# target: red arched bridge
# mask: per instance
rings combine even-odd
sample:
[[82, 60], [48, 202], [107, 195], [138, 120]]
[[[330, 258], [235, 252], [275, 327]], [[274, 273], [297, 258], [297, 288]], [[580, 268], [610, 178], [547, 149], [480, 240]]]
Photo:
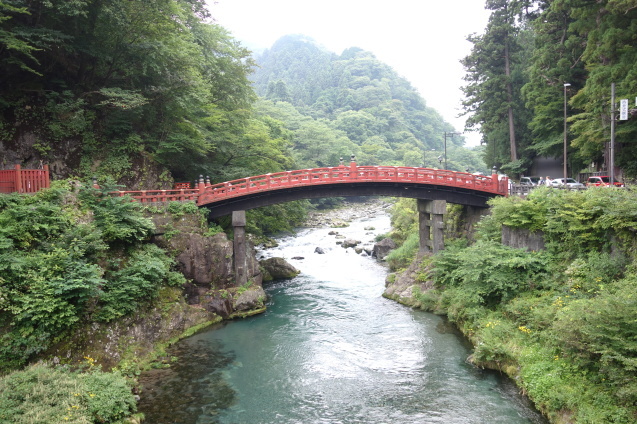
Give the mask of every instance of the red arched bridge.
[[212, 185], [201, 178], [196, 188], [180, 188], [168, 190], [120, 191], [119, 195], [129, 195], [141, 202], [187, 201], [194, 200], [198, 206], [210, 209], [210, 218], [228, 215], [234, 211], [245, 210], [295, 200], [312, 198], [350, 196], [378, 196], [405, 197], [429, 200], [443, 200], [453, 203], [482, 208], [487, 207], [487, 200], [495, 196], [508, 194], [508, 178], [501, 179], [496, 175], [487, 176], [453, 171], [411, 167], [377, 166], [357, 166], [354, 161], [348, 166], [344, 166], [288, 171], [244, 178]]

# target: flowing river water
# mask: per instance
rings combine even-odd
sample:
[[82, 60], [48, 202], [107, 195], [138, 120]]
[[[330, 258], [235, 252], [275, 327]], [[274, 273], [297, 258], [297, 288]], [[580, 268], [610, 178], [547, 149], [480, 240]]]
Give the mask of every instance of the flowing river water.
[[[264, 286], [270, 298], [265, 314], [223, 324], [184, 340], [173, 347], [170, 353], [179, 359], [168, 369], [154, 370], [142, 375], [143, 392], [139, 410], [146, 415], [146, 423], [167, 424], [366, 423], [546, 423], [512, 383], [493, 372], [478, 369], [465, 362], [471, 347], [442, 317], [405, 307], [382, 297], [387, 268], [374, 259], [356, 254], [352, 248], [345, 249], [337, 245], [331, 228], [300, 229], [296, 235], [280, 238], [278, 247], [261, 252], [262, 256], [284, 257], [303, 272], [298, 277]], [[353, 221], [349, 227], [336, 229], [343, 236], [371, 243], [374, 236], [389, 231], [389, 216], [381, 213]], [[324, 248], [325, 254], [314, 253], [316, 247]]]

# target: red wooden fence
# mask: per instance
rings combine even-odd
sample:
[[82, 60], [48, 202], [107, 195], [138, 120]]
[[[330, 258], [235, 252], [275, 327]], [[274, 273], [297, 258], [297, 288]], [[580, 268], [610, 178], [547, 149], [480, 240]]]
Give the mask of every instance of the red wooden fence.
[[14, 192], [23, 193], [34, 193], [44, 188], [49, 188], [50, 184], [49, 165], [44, 165], [43, 169], [21, 169], [21, 165], [15, 165], [15, 168], [10, 170], [0, 170], [0, 193], [10, 193]]

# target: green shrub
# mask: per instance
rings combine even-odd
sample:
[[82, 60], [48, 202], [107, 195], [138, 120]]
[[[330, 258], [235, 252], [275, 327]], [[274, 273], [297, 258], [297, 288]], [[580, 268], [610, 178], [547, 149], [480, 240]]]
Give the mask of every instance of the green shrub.
[[438, 287], [458, 287], [465, 291], [472, 300], [472, 304], [494, 306], [501, 302], [512, 299], [520, 293], [536, 287], [541, 284], [546, 273], [548, 258], [544, 253], [532, 252], [510, 248], [494, 242], [480, 241], [469, 247], [464, 247], [461, 243], [451, 244], [435, 258], [435, 282]]
[[416, 256], [419, 249], [419, 233], [411, 233], [403, 243], [397, 248], [389, 252], [386, 258], [386, 260], [392, 270], [396, 270], [407, 267], [411, 261], [413, 261]]
[[[152, 300], [162, 285], [179, 285], [184, 283], [184, 276], [170, 270], [173, 262], [158, 246], [143, 243], [152, 228], [152, 222], [143, 216], [138, 206], [125, 198], [114, 198], [99, 190], [87, 189], [71, 190], [68, 183], [56, 182], [53, 189], [41, 191], [34, 195], [0, 195], [0, 370], [14, 369], [22, 366], [30, 359], [67, 335], [81, 319], [91, 317], [97, 304], [97, 317], [103, 320], [110, 320], [132, 312], [143, 303]], [[121, 262], [123, 251], [128, 258]]]
[[637, 315], [637, 276], [632, 275], [625, 279], [614, 283], [598, 291], [598, 295], [592, 298], [574, 299], [563, 306], [558, 312], [551, 334], [570, 360], [596, 377], [597, 382], [611, 387], [615, 395], [623, 402], [630, 404], [637, 403], [637, 330], [635, 319]]
[[106, 277], [107, 281], [102, 288], [103, 293], [99, 297], [99, 309], [95, 317], [98, 321], [110, 321], [135, 311], [142, 303], [154, 299], [164, 283], [175, 285], [183, 284], [185, 280], [183, 275], [175, 273], [170, 270], [173, 261], [165, 255], [164, 251], [154, 245], [144, 245], [141, 249], [137, 249], [131, 252], [124, 266], [108, 273]]
[[108, 194], [114, 190], [114, 187], [106, 187], [102, 189], [85, 189], [80, 191], [80, 199], [93, 211], [94, 217], [95, 225], [102, 234], [102, 238], [107, 242], [120, 242], [131, 243], [144, 240], [148, 238], [154, 228], [154, 226], [151, 220], [143, 216], [141, 203], [133, 202], [129, 197], [116, 197]]
[[130, 387], [119, 373], [105, 373], [98, 370], [92, 370], [87, 373], [72, 372], [61, 367], [53, 368], [40, 364], [29, 367], [22, 371], [17, 371], [0, 378], [0, 423], [27, 424], [71, 423], [76, 424], [99, 423], [116, 423], [131, 415], [136, 410], [136, 403]]

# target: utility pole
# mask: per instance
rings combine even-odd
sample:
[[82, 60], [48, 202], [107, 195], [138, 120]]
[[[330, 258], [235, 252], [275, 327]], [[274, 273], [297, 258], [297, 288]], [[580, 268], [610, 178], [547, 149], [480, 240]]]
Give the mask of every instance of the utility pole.
[[455, 135], [461, 135], [461, 133], [453, 132], [444, 132], [444, 160], [445, 164], [444, 169], [447, 170], [447, 137], [451, 138]]
[[615, 139], [615, 91], [615, 84], [614, 81], [611, 85], [611, 133], [609, 161], [609, 168], [610, 185], [613, 186], [615, 178], [614, 177], [614, 161]]
[[563, 184], [566, 185], [568, 175], [567, 170], [567, 149], [568, 145], [567, 128], [567, 87], [572, 85], [569, 83], [564, 83], [564, 112], [563, 110], [564, 116], [563, 123], [564, 127], [564, 131], [563, 138], [564, 136], [563, 147]]

